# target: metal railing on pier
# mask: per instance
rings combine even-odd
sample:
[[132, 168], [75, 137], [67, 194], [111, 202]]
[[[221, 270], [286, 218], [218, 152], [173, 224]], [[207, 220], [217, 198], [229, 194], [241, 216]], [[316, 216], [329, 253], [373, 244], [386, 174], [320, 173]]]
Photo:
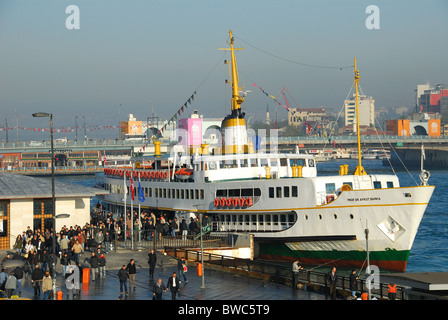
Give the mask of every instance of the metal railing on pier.
[[[166, 248], [200, 248], [200, 238], [196, 235], [182, 235], [176, 234], [175, 236], [169, 235], [163, 235], [159, 232], [146, 230], [130, 232], [128, 229], [126, 240], [124, 237], [124, 232], [120, 231], [119, 235], [117, 238], [114, 233], [111, 234], [109, 244], [113, 250], [121, 250], [125, 249], [130, 250], [162, 250]], [[210, 248], [233, 247], [232, 238], [229, 234], [215, 235], [205, 234], [203, 237], [203, 248]], [[96, 247], [99, 243], [97, 234], [101, 231], [103, 235], [102, 240], [108, 231], [109, 230], [103, 228], [93, 227], [87, 227], [88, 235], [86, 243], [88, 249], [89, 248]], [[102, 243], [103, 247], [105, 243], [103, 239]]]
[[[215, 266], [226, 269], [233, 272], [238, 271], [242, 272], [250, 277], [268, 279], [273, 282], [287, 285], [292, 287], [293, 279], [291, 264], [282, 264], [259, 260], [254, 260], [237, 258], [204, 252], [203, 261], [211, 266]], [[317, 271], [311, 268], [311, 269], [299, 271], [298, 282], [309, 289], [326, 294], [330, 291], [326, 272]], [[183, 258], [188, 261], [201, 262], [201, 253], [198, 249], [194, 250], [177, 248], [170, 248], [166, 247], [164, 251], [176, 258]], [[350, 295], [350, 283], [349, 276], [343, 275], [339, 275], [337, 287], [339, 293], [346, 296]], [[371, 288], [371, 296], [380, 299], [386, 298], [388, 294], [388, 284], [384, 283], [379, 283], [377, 288]], [[357, 292], [368, 292], [367, 281], [360, 278], [358, 281], [358, 287]], [[401, 300], [405, 299], [405, 287], [396, 286], [396, 297]]]

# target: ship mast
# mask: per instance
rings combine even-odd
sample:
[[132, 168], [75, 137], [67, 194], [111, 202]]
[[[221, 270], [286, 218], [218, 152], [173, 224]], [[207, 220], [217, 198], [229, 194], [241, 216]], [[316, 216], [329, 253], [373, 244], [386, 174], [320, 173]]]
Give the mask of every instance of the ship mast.
[[359, 75], [359, 71], [357, 68], [356, 58], [354, 58], [354, 65], [355, 73], [354, 80], [355, 92], [356, 114], [357, 137], [358, 155], [358, 165], [355, 170], [354, 175], [365, 175], [367, 174], [362, 166], [361, 155], [361, 142], [360, 137], [359, 116], [359, 107], [358, 92], [358, 88], [360, 76]]
[[245, 113], [241, 111], [241, 104], [244, 102], [245, 96], [239, 94], [242, 90], [238, 84], [239, 80], [237, 66], [235, 56], [235, 51], [243, 49], [241, 48], [234, 48], [234, 38], [230, 29], [229, 33], [230, 41], [230, 48], [219, 48], [219, 50], [230, 50], [231, 56], [231, 81], [232, 89], [231, 110], [231, 114], [227, 115], [222, 122], [221, 129], [222, 127], [223, 143], [222, 153], [226, 154], [248, 153], [247, 131], [245, 121], [244, 119]]

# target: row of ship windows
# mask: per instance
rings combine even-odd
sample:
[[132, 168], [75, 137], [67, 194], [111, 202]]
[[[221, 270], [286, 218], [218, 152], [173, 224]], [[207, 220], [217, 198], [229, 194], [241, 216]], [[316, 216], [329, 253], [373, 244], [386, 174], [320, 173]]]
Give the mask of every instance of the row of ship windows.
[[[180, 189], [158, 188], [150, 188], [142, 187], [142, 190], [146, 198], [151, 197], [160, 198], [183, 199], [199, 200], [203, 200], [205, 196], [204, 189]], [[119, 185], [108, 185], [108, 189], [111, 193], [115, 193], [122, 194], [123, 192], [123, 186]], [[137, 197], [138, 195], [138, 188], [134, 186], [134, 196]], [[127, 194], [130, 194], [130, 189], [127, 185]]]
[[214, 170], [219, 169], [234, 168], [261, 167], [271, 166], [270, 167], [288, 167], [288, 159], [290, 166], [314, 167], [315, 165], [313, 159], [298, 159], [276, 158], [267, 159], [263, 158], [254, 158], [252, 159], [238, 159], [215, 161], [210, 161], [200, 164], [196, 164], [196, 170], [198, 171], [202, 169]]
[[282, 187], [269, 187], [269, 198], [281, 198], [298, 197], [298, 187], [296, 186], [284, 186]]
[[[247, 223], [256, 223], [261, 224], [265, 223], [270, 225], [272, 222], [275, 226], [279, 223], [287, 223], [296, 221], [296, 214], [291, 213], [289, 214], [256, 214], [248, 215], [250, 214], [241, 215], [227, 214], [223, 214], [217, 215], [216, 221], [224, 223], [240, 223], [238, 224]], [[310, 218], [308, 214], [304, 214], [304, 220], [309, 220]], [[333, 214], [332, 216], [336, 221], [338, 218], [338, 214]], [[354, 219], [354, 215], [349, 213], [349, 217], [352, 221]], [[323, 220], [323, 214], [318, 215], [319, 220]]]

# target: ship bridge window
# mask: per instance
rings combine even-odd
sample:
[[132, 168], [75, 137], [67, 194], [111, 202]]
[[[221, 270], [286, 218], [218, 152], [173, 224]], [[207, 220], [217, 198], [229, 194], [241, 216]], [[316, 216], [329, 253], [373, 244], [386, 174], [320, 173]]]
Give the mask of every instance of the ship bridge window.
[[277, 159], [270, 159], [270, 166], [272, 167], [276, 167], [279, 165], [277, 163]]
[[282, 196], [282, 188], [280, 187], [276, 187], [276, 196], [277, 198], [281, 198]]
[[248, 167], [248, 159], [241, 159], [240, 162], [240, 167]]
[[373, 183], [374, 189], [381, 189], [381, 181], [374, 181]]
[[285, 158], [280, 158], [280, 166], [285, 167], [287, 167], [287, 159]]
[[290, 197], [290, 188], [289, 186], [285, 186], [283, 187], [284, 191], [283, 189], [284, 195], [284, 197]]
[[290, 159], [290, 165], [291, 167], [296, 166], [300, 166], [304, 167], [306, 166], [306, 162], [305, 159]]
[[298, 187], [296, 186], [292, 186], [291, 195], [293, 197], [298, 197]]
[[310, 167], [314, 167], [315, 163], [314, 165], [314, 160], [313, 159], [309, 159], [308, 162], [308, 166]]
[[221, 169], [232, 168], [236, 168], [238, 167], [237, 160], [233, 160], [227, 159], [229, 160], [221, 160], [219, 163], [219, 165]]
[[335, 188], [335, 184], [333, 183], [326, 183], [326, 193], [329, 194], [334, 194], [336, 190]]
[[393, 181], [387, 181], [387, 188], [394, 188], [394, 186]]
[[269, 187], [269, 198], [274, 198], [275, 197], [274, 188], [273, 187]]
[[249, 159], [250, 166], [253, 167], [257, 167], [257, 159]]
[[267, 159], [260, 159], [260, 165], [261, 167], [265, 167], [269, 164], [268, 163]]

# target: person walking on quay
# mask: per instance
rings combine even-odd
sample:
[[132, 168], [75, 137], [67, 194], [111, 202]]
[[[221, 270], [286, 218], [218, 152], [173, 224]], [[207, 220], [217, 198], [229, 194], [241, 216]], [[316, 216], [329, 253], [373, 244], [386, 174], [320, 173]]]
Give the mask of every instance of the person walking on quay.
[[89, 262], [90, 262], [92, 278], [92, 281], [95, 281], [95, 275], [98, 274], [99, 262], [98, 256], [94, 253], [96, 252], [92, 252], [91, 255]]
[[352, 298], [356, 298], [357, 297], [356, 295], [358, 284], [358, 280], [359, 276], [356, 273], [356, 269], [353, 269], [352, 272], [349, 277], [350, 285], [350, 289], [352, 296]]
[[[69, 240], [68, 240], [66, 235], [64, 234], [63, 233], [62, 238], [60, 241], [60, 248], [63, 255], [66, 251], [68, 254], [69, 250]], [[73, 249], [72, 250], [73, 252]]]
[[175, 272], [173, 272], [173, 274], [168, 280], [167, 286], [170, 290], [172, 295], [172, 300], [176, 300], [176, 295], [177, 293], [180, 297], [180, 284]]
[[129, 275], [129, 288], [131, 288], [132, 284], [135, 291], [136, 285], [135, 281], [136, 273], [136, 267], [134, 259], [131, 259], [126, 268], [127, 271]]
[[62, 269], [62, 275], [64, 278], [67, 271], [67, 269], [70, 264], [70, 259], [67, 252], [65, 252], [62, 257], [61, 256], [60, 262]]
[[16, 267], [14, 270], [14, 275], [16, 278], [17, 282], [17, 286], [19, 294], [20, 295], [21, 295], [22, 285], [22, 281], [24, 274], [24, 269], [21, 267]]
[[180, 275], [181, 273], [185, 282], [188, 282], [186, 275], [187, 269], [187, 263], [185, 259], [184, 258], [180, 258], [179, 260], [178, 258], [178, 271]]
[[49, 272], [48, 270], [45, 274], [45, 277], [43, 278], [42, 285], [42, 290], [44, 294], [43, 300], [49, 300], [49, 297], [50, 299], [53, 288], [53, 282]]
[[100, 279], [103, 278], [105, 279], [106, 277], [106, 258], [103, 252], [99, 255], [98, 261], [99, 265], [99, 277]]
[[293, 262], [292, 267], [293, 285], [293, 289], [297, 289], [299, 277], [299, 272], [302, 268], [299, 264], [299, 260], [297, 260]]
[[36, 264], [34, 269], [31, 275], [31, 279], [33, 286], [35, 296], [36, 295], [40, 295], [41, 291], [41, 283], [43, 279], [43, 274], [41, 269], [40, 269], [38, 264]]
[[154, 249], [151, 249], [151, 251], [148, 255], [148, 256], [149, 271], [150, 281], [154, 281], [154, 273], [156, 265], [157, 259], [156, 252], [155, 254]]
[[163, 292], [165, 292], [168, 290], [164, 284], [162, 283], [162, 279], [158, 277], [158, 281], [153, 285], [153, 300], [162, 300], [163, 296]]
[[15, 243], [13, 247], [16, 251], [17, 255], [21, 256], [22, 251], [23, 247], [23, 240], [21, 235], [18, 235], [16, 239]]
[[79, 263], [79, 259], [80, 255], [84, 252], [83, 246], [80, 244], [78, 240], [77, 239], [71, 250], [73, 251], [74, 255], [74, 259], [75, 263]]
[[121, 269], [118, 271], [118, 275], [120, 286], [120, 298], [123, 294], [124, 291], [127, 296], [128, 292], [127, 281], [129, 277], [129, 275], [126, 269], [126, 265], [123, 265]]
[[8, 278], [8, 275], [5, 268], [2, 268], [1, 272], [0, 273], [0, 290], [4, 290], [5, 289], [5, 285]]
[[333, 267], [331, 271], [327, 274], [327, 278], [330, 288], [330, 296], [332, 300], [335, 300], [336, 298], [336, 287], [338, 279], [338, 276], [336, 272], [336, 267]]
[[14, 292], [17, 288], [17, 280], [13, 273], [14, 272], [11, 272], [5, 284], [5, 289], [9, 298], [13, 295], [14, 295]]

